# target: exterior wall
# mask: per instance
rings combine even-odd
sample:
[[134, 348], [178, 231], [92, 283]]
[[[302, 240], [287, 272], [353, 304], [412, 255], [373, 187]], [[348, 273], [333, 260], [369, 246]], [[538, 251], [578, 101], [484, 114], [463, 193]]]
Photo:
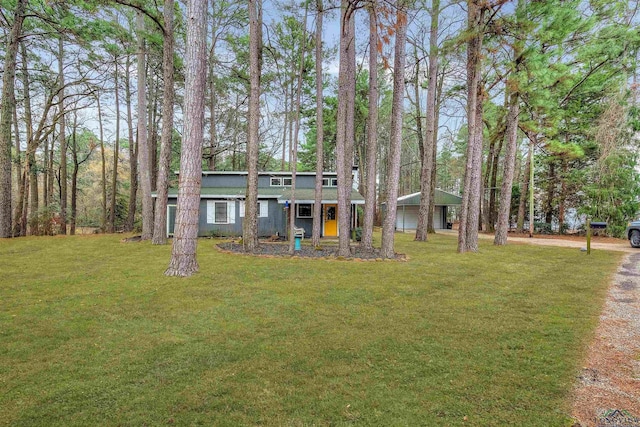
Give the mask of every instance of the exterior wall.
[[[199, 218], [199, 236], [210, 236], [214, 235], [221, 236], [242, 236], [242, 231], [243, 219], [240, 215], [240, 207], [238, 201], [234, 201], [235, 217], [234, 223], [228, 224], [215, 224], [207, 223], [207, 201], [226, 202], [230, 200], [201, 199], [200, 203]], [[258, 221], [258, 233], [261, 237], [274, 235], [277, 231], [282, 234], [282, 230], [285, 230], [285, 215], [283, 205], [277, 203], [277, 199], [259, 199], [259, 201], [266, 201], [268, 204], [268, 216], [259, 218]], [[171, 205], [176, 205], [178, 201], [174, 198], [170, 198], [168, 204]], [[174, 226], [170, 224], [170, 230]]]
[[[404, 206], [398, 206], [396, 218], [396, 228], [398, 231], [413, 230], [417, 228], [419, 206], [411, 205], [406, 205]], [[447, 206], [436, 206], [434, 213], [434, 229], [446, 229], [446, 218]], [[404, 218], [403, 215], [403, 208], [404, 210]]]
[[[205, 174], [202, 178], [202, 187], [246, 187], [247, 174], [231, 174], [219, 173], [217, 174]], [[315, 188], [315, 175], [296, 175], [296, 187], [299, 188], [311, 189]], [[270, 178], [272, 177], [291, 177], [291, 175], [277, 173], [277, 175], [265, 174], [261, 173], [258, 178], [258, 188], [272, 188]], [[337, 174], [333, 173], [323, 176], [335, 178]]]

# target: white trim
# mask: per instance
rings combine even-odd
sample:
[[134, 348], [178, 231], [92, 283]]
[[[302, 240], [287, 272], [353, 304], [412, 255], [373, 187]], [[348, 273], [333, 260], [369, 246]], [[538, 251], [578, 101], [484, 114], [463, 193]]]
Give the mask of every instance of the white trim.
[[[206, 223], [215, 225], [230, 224], [235, 224], [235, 201], [221, 200], [207, 200], [206, 207]], [[226, 212], [226, 222], [216, 222], [215, 213], [215, 207], [216, 203], [225, 203], [227, 207]]]
[[[296, 198], [296, 204], [315, 204], [315, 200], [297, 200]], [[321, 200], [321, 204], [338, 204], [338, 200]], [[362, 201], [358, 200], [354, 201], [352, 199], [351, 204], [354, 205], [364, 205], [366, 201], [362, 200]], [[290, 201], [289, 199], [285, 200], [286, 199], [279, 199], [278, 202], [280, 204], [284, 204]]]
[[[296, 202], [296, 218], [307, 219], [311, 219], [313, 218], [314, 204], [316, 203], [300, 203]], [[300, 214], [299, 209], [301, 205], [310, 205], [311, 209], [311, 213], [310, 216], [300, 216]]]
[[[258, 207], [258, 218], [264, 218], [268, 217], [268, 200], [259, 200], [257, 201]], [[240, 200], [239, 203], [239, 217], [244, 219], [245, 215], [245, 200]]]

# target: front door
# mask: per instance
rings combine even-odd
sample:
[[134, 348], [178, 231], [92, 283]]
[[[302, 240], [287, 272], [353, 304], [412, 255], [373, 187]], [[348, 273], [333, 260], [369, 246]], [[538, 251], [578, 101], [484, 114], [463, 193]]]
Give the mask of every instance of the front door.
[[338, 235], [337, 218], [337, 205], [324, 205], [324, 216], [323, 214], [324, 222], [324, 237], [335, 237]]

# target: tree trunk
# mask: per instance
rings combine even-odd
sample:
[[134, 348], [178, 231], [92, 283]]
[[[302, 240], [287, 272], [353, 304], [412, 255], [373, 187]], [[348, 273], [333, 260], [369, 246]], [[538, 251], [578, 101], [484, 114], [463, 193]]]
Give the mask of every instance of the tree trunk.
[[565, 159], [561, 159], [561, 171], [562, 171], [560, 176], [561, 184], [558, 207], [558, 212], [559, 232], [563, 235], [565, 230], [563, 226], [565, 222], [565, 202], [567, 195], [567, 182], [566, 180], [568, 172], [568, 163]]
[[12, 237], [12, 213], [11, 154], [11, 130], [13, 109], [12, 102], [14, 93], [18, 46], [23, 24], [27, 0], [17, 0], [13, 23], [7, 42], [3, 71], [2, 97], [0, 103], [0, 238]]
[[98, 114], [99, 134], [101, 154], [101, 188], [102, 192], [101, 205], [102, 209], [101, 224], [101, 232], [105, 233], [107, 226], [107, 193], [106, 170], [106, 161], [104, 139], [103, 119], [99, 93], [96, 96]]
[[66, 133], [65, 107], [64, 103], [65, 95], [64, 85], [65, 86], [63, 58], [64, 60], [64, 45], [61, 35], [58, 41], [59, 86], [60, 88], [58, 96], [60, 112], [59, 126], [60, 128], [59, 136], [60, 152], [60, 179], [59, 183], [60, 187], [60, 234], [67, 235], [67, 201], [68, 197], [67, 184], [68, 175], [67, 168], [67, 152]]
[[131, 60], [129, 55], [127, 55], [125, 69], [125, 98], [127, 113], [128, 136], [129, 144], [130, 183], [130, 188], [127, 219], [125, 226], [125, 231], [131, 232], [134, 227], [137, 204], [138, 175], [137, 166], [138, 149], [137, 140], [134, 140], [133, 131], [132, 103], [131, 98], [130, 73]]
[[478, 122], [478, 105], [482, 103], [482, 99], [478, 100], [480, 77], [480, 56], [482, 45], [482, 34], [479, 32], [483, 21], [483, 10], [473, 0], [469, 0], [467, 4], [468, 10], [468, 30], [472, 34], [467, 44], [467, 106], [468, 128], [468, 143], [466, 153], [466, 164], [464, 186], [460, 216], [460, 224], [458, 236], [458, 252], [477, 251], [477, 229], [479, 213], [479, 199], [482, 147], [482, 121]]
[[[148, 119], [147, 123], [149, 148], [150, 176], [150, 188], [152, 192], [157, 190], [158, 158], [158, 150], [157, 143], [158, 127], [157, 116], [159, 85], [157, 77], [153, 78], [153, 75], [150, 84], [150, 92], [149, 97], [152, 101], [152, 105], [147, 107]], [[152, 200], [152, 207], [153, 205], [153, 198]]]
[[376, 205], [376, 177], [377, 169], [378, 101], [378, 55], [379, 43], [378, 39], [377, 2], [374, 0], [369, 7], [369, 34], [370, 38], [369, 61], [369, 86], [367, 132], [366, 155], [366, 167], [365, 176], [366, 180], [365, 191], [365, 200], [363, 224], [360, 246], [367, 251], [373, 251], [373, 230]]
[[165, 0], [164, 5], [163, 72], [163, 82], [162, 129], [159, 171], [157, 181], [157, 191], [152, 244], [166, 244], [167, 236], [167, 210], [169, 179], [172, 145], [172, 140], [174, 112], [174, 38], [173, 34], [174, 0]]
[[303, 80], [306, 45], [307, 36], [306, 31], [308, 11], [308, 3], [305, 3], [305, 11], [302, 26], [302, 40], [299, 55], [299, 67], [297, 71], [297, 83], [295, 105], [295, 126], [293, 142], [291, 168], [292, 172], [291, 201], [291, 211], [289, 228], [290, 232], [289, 247], [289, 253], [293, 255], [294, 251], [295, 234], [294, 231], [296, 214], [295, 209], [295, 195], [297, 168], [298, 138], [300, 127], [301, 100]]
[[139, 175], [142, 203], [142, 240], [147, 240], [152, 238], [153, 226], [153, 203], [151, 195], [151, 174], [153, 174], [150, 156], [150, 150], [147, 135], [147, 130], [146, 119], [147, 113], [145, 64], [146, 50], [144, 36], [144, 15], [138, 11], [137, 18], [138, 44], [138, 62], [137, 66], [138, 72], [137, 86], [138, 92], [138, 122], [137, 126], [138, 138]]
[[437, 114], [436, 109], [437, 93], [438, 53], [438, 47], [437, 42], [438, 30], [439, 10], [440, 4], [439, 0], [433, 0], [432, 5], [432, 11], [430, 31], [430, 46], [429, 59], [426, 127], [426, 136], [421, 171], [421, 182], [420, 186], [421, 192], [419, 212], [415, 240], [420, 241], [427, 241], [428, 232], [429, 226], [434, 224], [429, 224], [429, 214], [434, 204], [432, 197], [431, 190], [435, 166], [434, 146], [436, 145], [436, 122]]
[[70, 230], [70, 235], [75, 235], [76, 229], [77, 203], [77, 182], [79, 166], [77, 140], [77, 112], [74, 112], [74, 116], [71, 139], [71, 143], [73, 166], [71, 188], [71, 207]]
[[405, 51], [407, 24], [407, 19], [403, 3], [399, 2], [397, 11], [396, 30], [394, 58], [393, 91], [391, 121], [390, 145], [388, 167], [386, 178], [387, 210], [383, 224], [381, 254], [383, 258], [395, 258], [394, 246], [397, 200], [400, 170], [403, 116], [404, 87]]
[[22, 69], [24, 97], [24, 110], [26, 131], [27, 143], [26, 164], [30, 187], [29, 191], [30, 197], [29, 209], [30, 215], [28, 218], [29, 226], [29, 233], [34, 234], [33, 229], [37, 228], [37, 224], [33, 219], [37, 217], [37, 213], [39, 209], [38, 178], [36, 155], [36, 150], [40, 142], [33, 137], [33, 122], [31, 106], [30, 87], [30, 81], [27, 64], [27, 56], [25, 44], [21, 42]]
[[507, 238], [510, 222], [511, 199], [517, 149], [518, 119], [520, 107], [519, 93], [515, 87], [515, 75], [512, 85], [506, 85], [513, 88], [509, 98], [509, 105], [507, 119], [507, 129], [506, 133], [507, 139], [507, 147], [505, 155], [503, 177], [500, 194], [499, 209], [497, 224], [494, 241], [494, 245], [505, 245], [507, 242]]
[[440, 77], [437, 86], [437, 96], [435, 109], [436, 113], [435, 117], [434, 134], [433, 139], [437, 142], [433, 144], [433, 154], [434, 164], [432, 170], [432, 175], [430, 192], [431, 196], [430, 199], [432, 202], [429, 209], [429, 215], [427, 225], [427, 232], [431, 234], [435, 233], [434, 225], [435, 205], [435, 198], [437, 179], [437, 158], [439, 119], [440, 106], [442, 102], [443, 84], [444, 86], [445, 73], [440, 73]]
[[552, 223], [553, 215], [553, 201], [555, 197], [556, 178], [555, 165], [555, 160], [551, 159], [549, 162], [549, 169], [547, 191], [547, 200], [546, 198], [544, 213], [545, 211], [545, 221], [548, 225]]
[[312, 243], [314, 247], [319, 247], [322, 224], [322, 186], [324, 166], [324, 150], [323, 101], [323, 45], [322, 41], [323, 19], [324, 12], [322, 0], [316, 0], [317, 13], [316, 22], [315, 40], [316, 84], [316, 169], [312, 234]]
[[531, 163], [530, 162], [530, 156], [528, 156], [525, 165], [525, 172], [521, 175], [520, 190], [520, 200], [517, 219], [517, 231], [524, 231], [524, 224], [526, 205], [528, 189], [530, 170]]
[[202, 171], [202, 147], [204, 128], [204, 102], [206, 67], [206, 22], [207, 0], [189, 0], [186, 13], [187, 33], [185, 64], [184, 135], [181, 153], [178, 202], [171, 260], [165, 274], [169, 276], [189, 276], [198, 271], [198, 265], [196, 256]]
[[353, 0], [342, 0], [341, 5], [340, 48], [338, 91], [341, 95], [338, 99], [337, 119], [336, 152], [338, 186], [337, 190], [338, 196], [338, 223], [339, 239], [338, 256], [345, 257], [350, 257], [350, 220], [351, 214], [350, 200], [351, 188], [353, 131], [353, 110], [355, 95], [355, 5]]
[[25, 203], [25, 190], [26, 178], [23, 179], [21, 156], [21, 148], [19, 130], [19, 126], [17, 114], [16, 100], [14, 95], [12, 113], [13, 117], [15, 148], [16, 151], [15, 160], [16, 189], [18, 189], [18, 195], [16, 199], [16, 204], [15, 208], [12, 234], [15, 237], [21, 236], [26, 225], [22, 220], [22, 216]]
[[114, 80], [115, 100], [116, 124], [114, 148], [112, 181], [109, 226], [109, 232], [112, 233], [116, 231], [115, 223], [116, 217], [117, 195], [117, 186], [119, 151], [120, 129], [119, 89], [119, 58], [115, 57], [115, 64]]
[[248, 170], [245, 203], [245, 216], [243, 222], [243, 244], [248, 252], [255, 252], [258, 248], [258, 168], [259, 146], [260, 98], [261, 64], [262, 48], [261, 31], [262, 0], [248, 0], [249, 12], [249, 44], [250, 90], [248, 120], [247, 157], [246, 161]]
[[208, 169], [212, 171], [216, 170], [217, 150], [218, 150], [217, 133], [216, 124], [217, 126], [216, 113], [217, 98], [215, 68], [216, 34], [216, 29], [215, 25], [212, 25], [211, 45], [209, 59], [209, 77], [208, 81], [209, 87], [209, 104], [210, 116], [209, 135], [210, 139], [209, 144]]

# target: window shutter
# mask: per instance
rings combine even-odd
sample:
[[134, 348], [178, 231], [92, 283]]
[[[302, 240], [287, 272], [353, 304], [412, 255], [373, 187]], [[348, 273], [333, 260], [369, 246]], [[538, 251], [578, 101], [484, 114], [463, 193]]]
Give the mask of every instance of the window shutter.
[[227, 211], [228, 223], [231, 224], [235, 224], [235, 213], [236, 215], [235, 206], [235, 201], [228, 201], [227, 204]]
[[207, 224], [214, 224], [215, 222], [215, 202], [211, 200], [207, 200], [206, 209], [206, 218]]
[[245, 218], [245, 201], [239, 201], [239, 217], [243, 218], [244, 216]]
[[260, 211], [259, 216], [264, 218], [268, 217], [268, 200], [264, 200], [259, 202]]

